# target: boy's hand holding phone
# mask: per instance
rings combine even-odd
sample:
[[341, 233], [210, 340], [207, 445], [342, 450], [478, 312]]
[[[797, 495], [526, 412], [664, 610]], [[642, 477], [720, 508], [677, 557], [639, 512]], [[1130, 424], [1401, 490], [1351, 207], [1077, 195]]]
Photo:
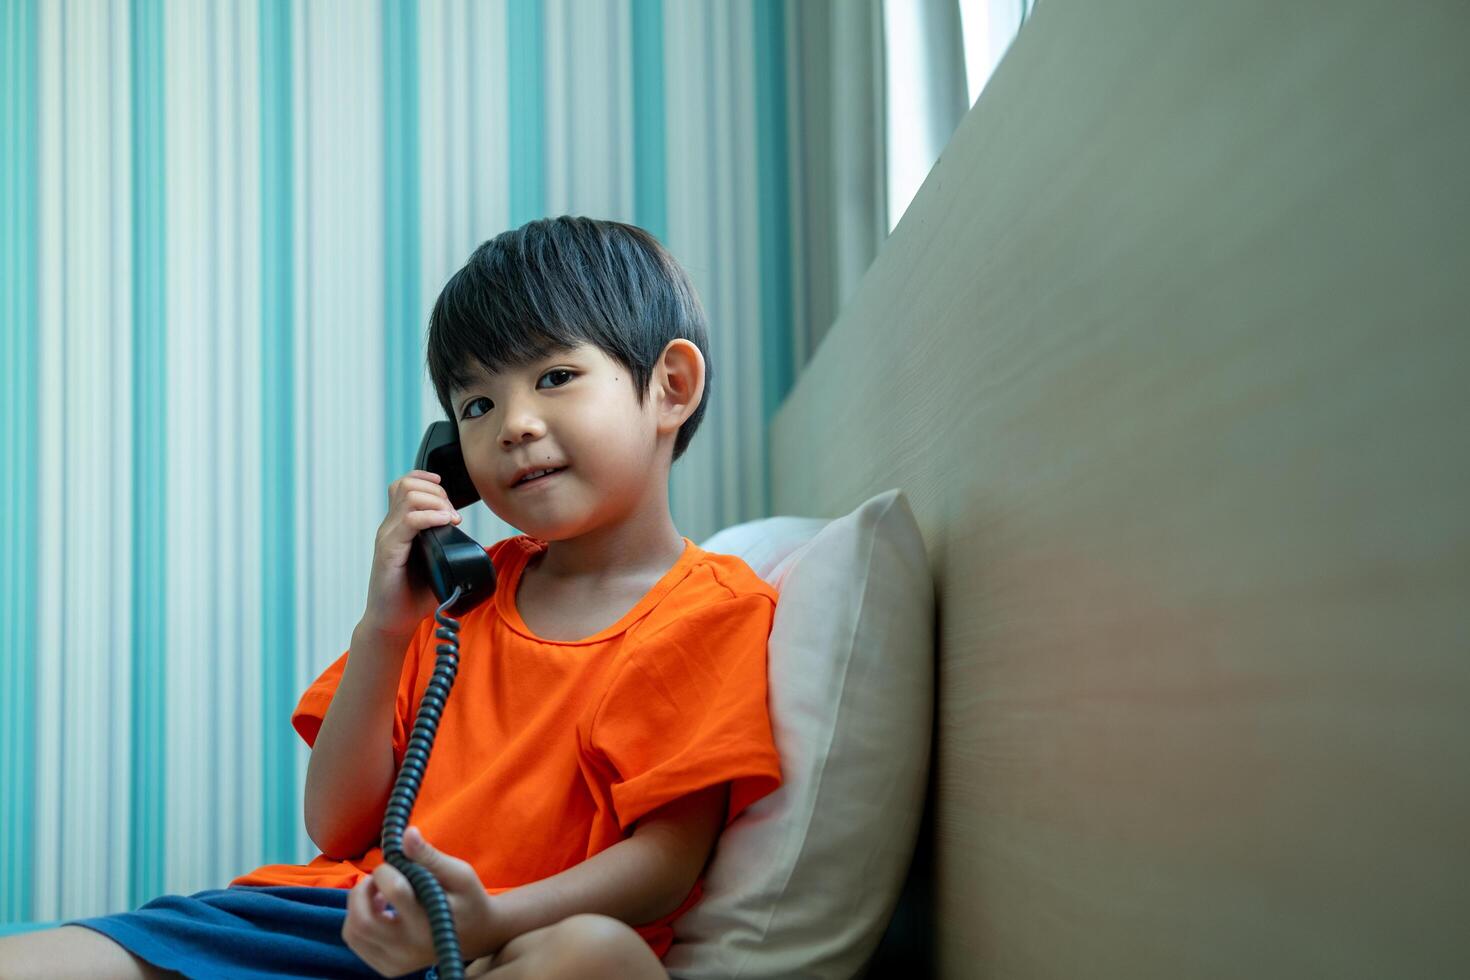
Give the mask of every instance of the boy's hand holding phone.
[[451, 504], [438, 474], [416, 468], [390, 484], [388, 491], [389, 509], [378, 530], [366, 605], [361, 626], [384, 636], [402, 638], [410, 636], [425, 617], [432, 614], [439, 604], [429, 583], [415, 581], [409, 574], [409, 560], [414, 539], [426, 527], [460, 524], [462, 518]]

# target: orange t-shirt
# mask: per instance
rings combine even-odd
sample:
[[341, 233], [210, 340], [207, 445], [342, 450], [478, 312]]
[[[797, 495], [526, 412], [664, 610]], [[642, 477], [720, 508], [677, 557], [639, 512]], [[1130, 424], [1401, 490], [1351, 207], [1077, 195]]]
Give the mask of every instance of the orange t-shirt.
[[[459, 665], [410, 820], [438, 850], [470, 862], [491, 895], [552, 876], [627, 838], [634, 823], [652, 810], [693, 792], [729, 781], [731, 794], [725, 824], [782, 783], [767, 707], [767, 645], [777, 593], [737, 557], [706, 552], [684, 537], [685, 551], [672, 568], [618, 621], [584, 640], [560, 641], [539, 638], [522, 622], [515, 600], [522, 570], [547, 543], [521, 534], [487, 548], [497, 572], [496, 596], [460, 618]], [[391, 734], [395, 766], [401, 765], [421, 698], [432, 675], [439, 642], [432, 615], [420, 624], [405, 656]], [[320, 854], [307, 865], [268, 865], [232, 880], [231, 885], [282, 885], [350, 888], [383, 861], [377, 846], [358, 857], [340, 861]], [[345, 652], [306, 689], [292, 716], [292, 725], [312, 745], [347, 663]], [[696, 903], [704, 891], [702, 874], [678, 910], [636, 929], [661, 958], [672, 943], [671, 923]]]

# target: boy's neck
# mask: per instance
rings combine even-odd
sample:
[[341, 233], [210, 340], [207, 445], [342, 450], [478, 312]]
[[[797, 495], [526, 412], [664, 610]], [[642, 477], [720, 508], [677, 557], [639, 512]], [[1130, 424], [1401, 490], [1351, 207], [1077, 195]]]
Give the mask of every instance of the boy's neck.
[[579, 580], [592, 583], [656, 573], [660, 576], [675, 564], [684, 551], [684, 541], [665, 508], [661, 515], [641, 519], [636, 515], [626, 521], [569, 539], [548, 542], [546, 551], [539, 556], [533, 566], [538, 576], [567, 581]]

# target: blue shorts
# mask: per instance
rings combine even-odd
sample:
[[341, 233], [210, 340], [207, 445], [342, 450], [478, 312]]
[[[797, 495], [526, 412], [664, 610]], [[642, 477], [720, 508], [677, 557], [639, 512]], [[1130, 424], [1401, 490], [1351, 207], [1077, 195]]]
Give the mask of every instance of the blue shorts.
[[[340, 938], [350, 890], [340, 888], [244, 885], [197, 892], [189, 896], [168, 895], [152, 900], [134, 911], [72, 920], [61, 924], [82, 926], [104, 934], [149, 964], [193, 978], [256, 980], [380, 977]], [[426, 971], [406, 975], [421, 980]]]

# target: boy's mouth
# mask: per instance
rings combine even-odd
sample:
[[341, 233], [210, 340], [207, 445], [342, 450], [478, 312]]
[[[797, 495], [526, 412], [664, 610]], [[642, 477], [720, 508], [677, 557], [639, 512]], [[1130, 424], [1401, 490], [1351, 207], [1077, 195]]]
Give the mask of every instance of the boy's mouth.
[[522, 476], [512, 485], [513, 489], [529, 484], [542, 482], [567, 468], [565, 467], [548, 467], [530, 471]]

